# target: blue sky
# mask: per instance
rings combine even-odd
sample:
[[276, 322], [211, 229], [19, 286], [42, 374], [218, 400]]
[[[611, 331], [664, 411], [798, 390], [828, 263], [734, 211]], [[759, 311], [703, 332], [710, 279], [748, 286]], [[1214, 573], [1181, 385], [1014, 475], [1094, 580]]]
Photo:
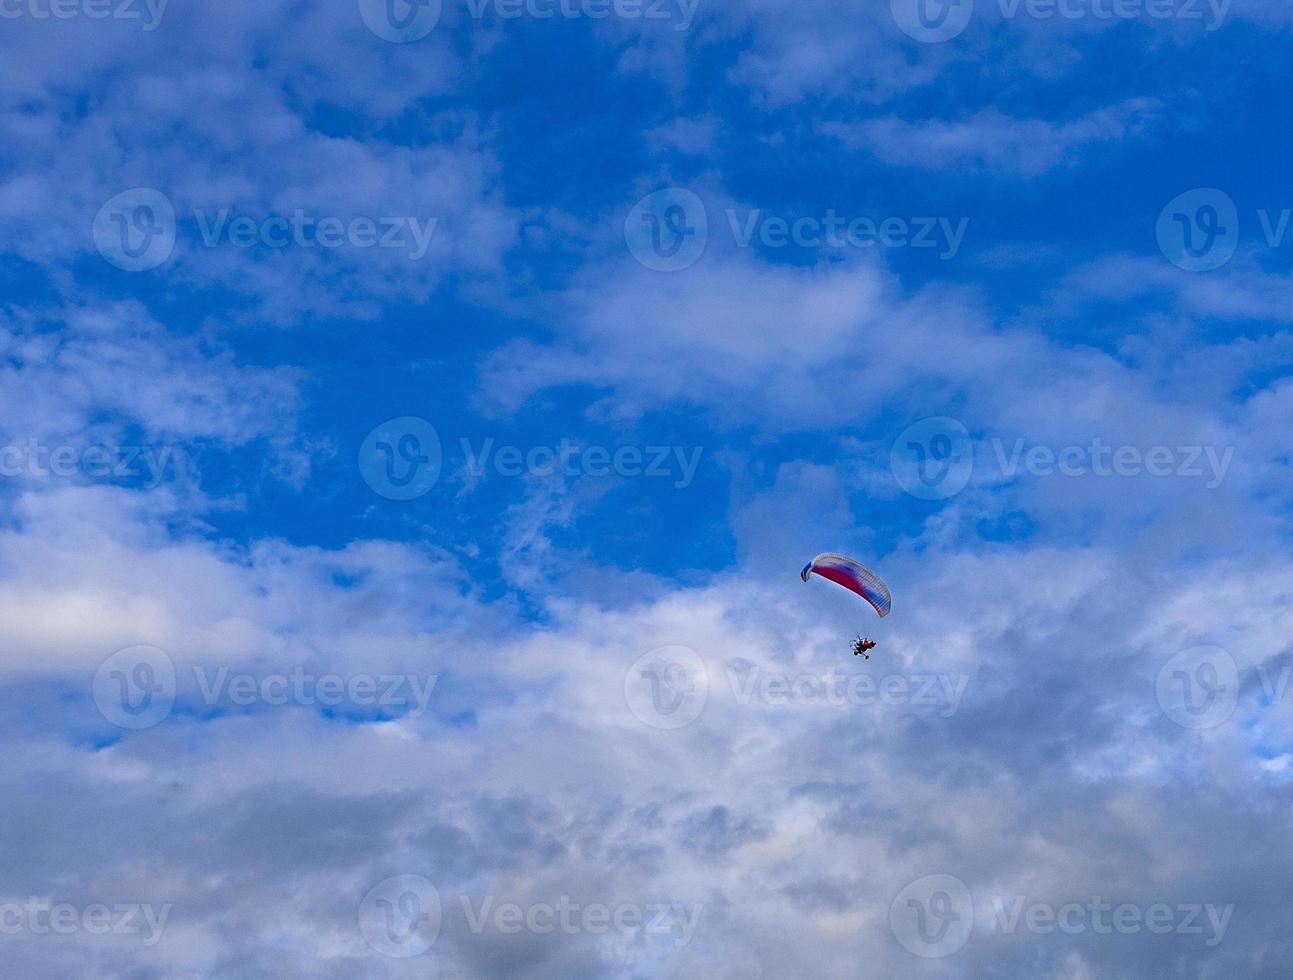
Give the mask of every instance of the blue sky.
[[[1283, 95], [1293, 81], [1287, 5], [1268, 0], [790, 2], [614, 4], [572, 0], [117, 5], [0, 3], [0, 586], [1, 785], [15, 809], [1, 844], [0, 942], [16, 976], [153, 977], [1277, 977], [1285, 973], [1293, 567], [1289, 558], [1293, 227]], [[797, 581], [803, 562], [824, 550], [853, 554], [884, 575], [896, 599], [885, 621], [830, 583]], [[880, 642], [869, 662], [848, 654], [859, 632]], [[1102, 902], [1127, 910], [1106, 930]]]

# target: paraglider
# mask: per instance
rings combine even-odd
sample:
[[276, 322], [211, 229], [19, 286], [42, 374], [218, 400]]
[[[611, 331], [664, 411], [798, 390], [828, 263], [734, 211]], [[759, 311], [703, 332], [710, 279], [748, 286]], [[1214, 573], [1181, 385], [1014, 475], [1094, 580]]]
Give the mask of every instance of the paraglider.
[[[848, 589], [867, 601], [882, 619], [889, 614], [892, 608], [892, 598], [888, 587], [874, 572], [847, 556], [831, 553], [825, 553], [813, 559], [801, 572], [801, 581], [808, 582], [814, 573]], [[859, 637], [853, 644], [853, 655], [869, 658], [868, 653], [878, 644], [867, 637]]]
[[875, 648], [877, 643], [869, 638], [859, 637], [854, 641], [853, 648], [853, 656], [862, 656], [869, 661], [869, 651]]

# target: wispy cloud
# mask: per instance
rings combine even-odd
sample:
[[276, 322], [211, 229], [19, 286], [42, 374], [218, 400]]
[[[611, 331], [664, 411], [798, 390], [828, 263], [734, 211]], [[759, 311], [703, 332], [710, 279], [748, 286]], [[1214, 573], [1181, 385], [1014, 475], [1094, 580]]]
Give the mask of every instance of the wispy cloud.
[[892, 115], [857, 123], [823, 123], [821, 131], [840, 140], [847, 148], [870, 153], [889, 165], [938, 170], [967, 167], [1002, 176], [1037, 177], [1057, 168], [1074, 165], [1082, 153], [1096, 152], [1100, 146], [1117, 144], [1146, 130], [1161, 112], [1161, 104], [1153, 98], [1137, 98], [1066, 121], [1015, 118], [990, 108], [958, 121], [918, 120], [913, 122]]

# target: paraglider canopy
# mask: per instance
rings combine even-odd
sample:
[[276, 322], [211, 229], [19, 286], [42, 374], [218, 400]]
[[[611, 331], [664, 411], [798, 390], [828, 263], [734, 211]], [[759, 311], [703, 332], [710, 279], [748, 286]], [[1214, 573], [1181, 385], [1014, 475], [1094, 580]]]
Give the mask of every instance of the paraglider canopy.
[[806, 583], [814, 573], [846, 588], [860, 596], [873, 606], [881, 618], [887, 616], [892, 609], [892, 599], [889, 589], [877, 575], [853, 559], [835, 553], [825, 553], [814, 558], [801, 572], [801, 579]]

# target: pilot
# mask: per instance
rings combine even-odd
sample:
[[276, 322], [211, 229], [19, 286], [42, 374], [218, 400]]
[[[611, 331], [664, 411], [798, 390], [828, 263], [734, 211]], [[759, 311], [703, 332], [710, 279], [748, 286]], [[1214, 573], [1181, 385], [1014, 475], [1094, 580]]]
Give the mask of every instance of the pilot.
[[863, 656], [869, 660], [868, 652], [876, 647], [876, 642], [864, 637], [856, 639], [852, 649], [855, 656]]

